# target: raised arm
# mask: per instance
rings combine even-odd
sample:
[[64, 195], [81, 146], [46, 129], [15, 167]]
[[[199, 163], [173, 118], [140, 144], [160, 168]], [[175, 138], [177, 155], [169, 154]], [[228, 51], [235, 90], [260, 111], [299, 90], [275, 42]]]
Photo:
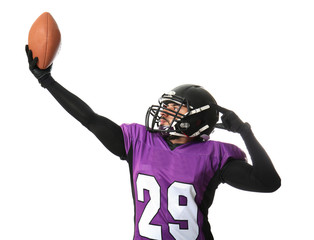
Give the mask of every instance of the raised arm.
[[281, 185], [281, 180], [272, 163], [270, 158], [262, 146], [257, 140], [254, 135], [249, 124], [247, 123], [243, 123], [239, 117], [233, 112], [224, 108], [217, 106], [217, 109], [223, 114], [222, 119], [223, 125], [225, 129], [233, 132], [240, 133], [242, 138], [244, 141], [252, 161], [252, 165], [242, 160], [230, 159], [230, 161], [223, 167], [221, 176], [223, 181], [234, 187], [244, 190], [262, 192], [272, 192], [277, 190]]
[[30, 70], [33, 74], [38, 80], [42, 87], [46, 88], [60, 104], [63, 108], [89, 130], [94, 133], [96, 137], [100, 140], [105, 147], [114, 154], [122, 158], [126, 155], [124, 145], [123, 134], [121, 128], [117, 124], [106, 118], [97, 114], [83, 101], [75, 95], [67, 90], [52, 78], [51, 73], [51, 66], [46, 69], [39, 69], [37, 66], [38, 57], [33, 59], [32, 51], [28, 49], [28, 46], [26, 46], [26, 51], [28, 58], [29, 66]]

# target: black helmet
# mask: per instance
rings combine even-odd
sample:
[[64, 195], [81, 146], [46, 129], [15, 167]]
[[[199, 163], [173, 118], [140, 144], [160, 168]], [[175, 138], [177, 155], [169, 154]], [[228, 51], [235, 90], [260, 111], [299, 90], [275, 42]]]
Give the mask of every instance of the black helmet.
[[[145, 124], [147, 130], [154, 132], [160, 132], [178, 136], [195, 137], [203, 135], [209, 135], [212, 131], [218, 120], [219, 112], [214, 108], [210, 106], [213, 104], [217, 104], [214, 98], [205, 89], [197, 85], [185, 84], [177, 87], [168, 93], [162, 95], [159, 101], [159, 105], [152, 105], [147, 111]], [[164, 112], [174, 117], [170, 125], [165, 127], [160, 125], [161, 113]], [[179, 105], [178, 111], [174, 111], [167, 109], [165, 112], [166, 106], [164, 105], [170, 103], [175, 103]], [[181, 106], [186, 106], [189, 111], [183, 115], [179, 113]]]

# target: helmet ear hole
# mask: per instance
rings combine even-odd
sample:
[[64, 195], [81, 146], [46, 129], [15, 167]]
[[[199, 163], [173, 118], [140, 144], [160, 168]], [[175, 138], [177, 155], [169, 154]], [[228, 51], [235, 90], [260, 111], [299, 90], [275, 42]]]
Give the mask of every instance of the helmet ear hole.
[[182, 122], [181, 124], [180, 122], [180, 129], [188, 129], [190, 127], [190, 123], [186, 122]]

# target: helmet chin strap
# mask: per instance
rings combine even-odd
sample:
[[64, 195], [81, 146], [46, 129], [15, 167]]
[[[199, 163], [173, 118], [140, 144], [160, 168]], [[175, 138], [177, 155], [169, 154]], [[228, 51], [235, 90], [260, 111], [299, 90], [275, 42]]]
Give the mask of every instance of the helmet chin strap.
[[[172, 136], [183, 137], [190, 137], [184, 134], [178, 133], [174, 131], [175, 129], [174, 127], [166, 126], [161, 125], [160, 127], [159, 125], [159, 128], [160, 132], [163, 137], [166, 137], [170, 135]], [[170, 129], [170, 133], [169, 131]]]
[[160, 133], [163, 137], [168, 137], [170, 134], [169, 130], [171, 131], [175, 129], [173, 127], [160, 125], [159, 127]]
[[[184, 134], [173, 132], [168, 133], [171, 135], [183, 137], [187, 137], [191, 138], [199, 136], [201, 133], [202, 132], [209, 128], [209, 127], [210, 126], [206, 125], [204, 126], [197, 131], [191, 135], [189, 136]], [[203, 135], [200, 136], [204, 139], [208, 137], [208, 140], [209, 139], [208, 135], [203, 134]], [[206, 135], [207, 137], [205, 137]]]
[[173, 132], [168, 133], [173, 136], [184, 137], [189, 137], [189, 136], [179, 133]]

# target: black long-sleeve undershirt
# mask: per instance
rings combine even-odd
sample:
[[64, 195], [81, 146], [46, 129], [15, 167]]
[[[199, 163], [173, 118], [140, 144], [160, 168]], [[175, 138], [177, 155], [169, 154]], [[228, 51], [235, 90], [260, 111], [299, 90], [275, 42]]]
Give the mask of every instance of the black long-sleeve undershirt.
[[[251, 165], [241, 160], [231, 159], [228, 162], [223, 168], [221, 172], [221, 176], [222, 182], [225, 182], [230, 185], [243, 190], [262, 192], [272, 192], [278, 189], [281, 184], [281, 180], [274, 167], [269, 157], [254, 135], [250, 128], [247, 128], [241, 135], [245, 143], [251, 158], [253, 164]], [[61, 104], [64, 109], [80, 122], [96, 136], [109, 151], [123, 159], [126, 155], [124, 145], [123, 134], [120, 126], [108, 119], [95, 113], [85, 102], [67, 90], [57, 82], [52, 79], [50, 76], [47, 84], [44, 85], [57, 101]]]
[[274, 167], [269, 156], [261, 145], [257, 140], [252, 131], [250, 127], [247, 127], [245, 131], [241, 133], [242, 138], [244, 141], [252, 161], [252, 165], [240, 160], [236, 160], [232, 159], [223, 167], [221, 176], [223, 181], [234, 187], [245, 190], [249, 191], [266, 192], [272, 192], [278, 189], [281, 185], [281, 180]]
[[122, 158], [126, 155], [122, 130], [119, 125], [104, 117], [97, 114], [83, 101], [75, 95], [70, 92], [54, 80], [49, 80], [50, 84], [46, 86], [48, 90], [64, 109], [95, 135], [109, 151], [118, 156]]

